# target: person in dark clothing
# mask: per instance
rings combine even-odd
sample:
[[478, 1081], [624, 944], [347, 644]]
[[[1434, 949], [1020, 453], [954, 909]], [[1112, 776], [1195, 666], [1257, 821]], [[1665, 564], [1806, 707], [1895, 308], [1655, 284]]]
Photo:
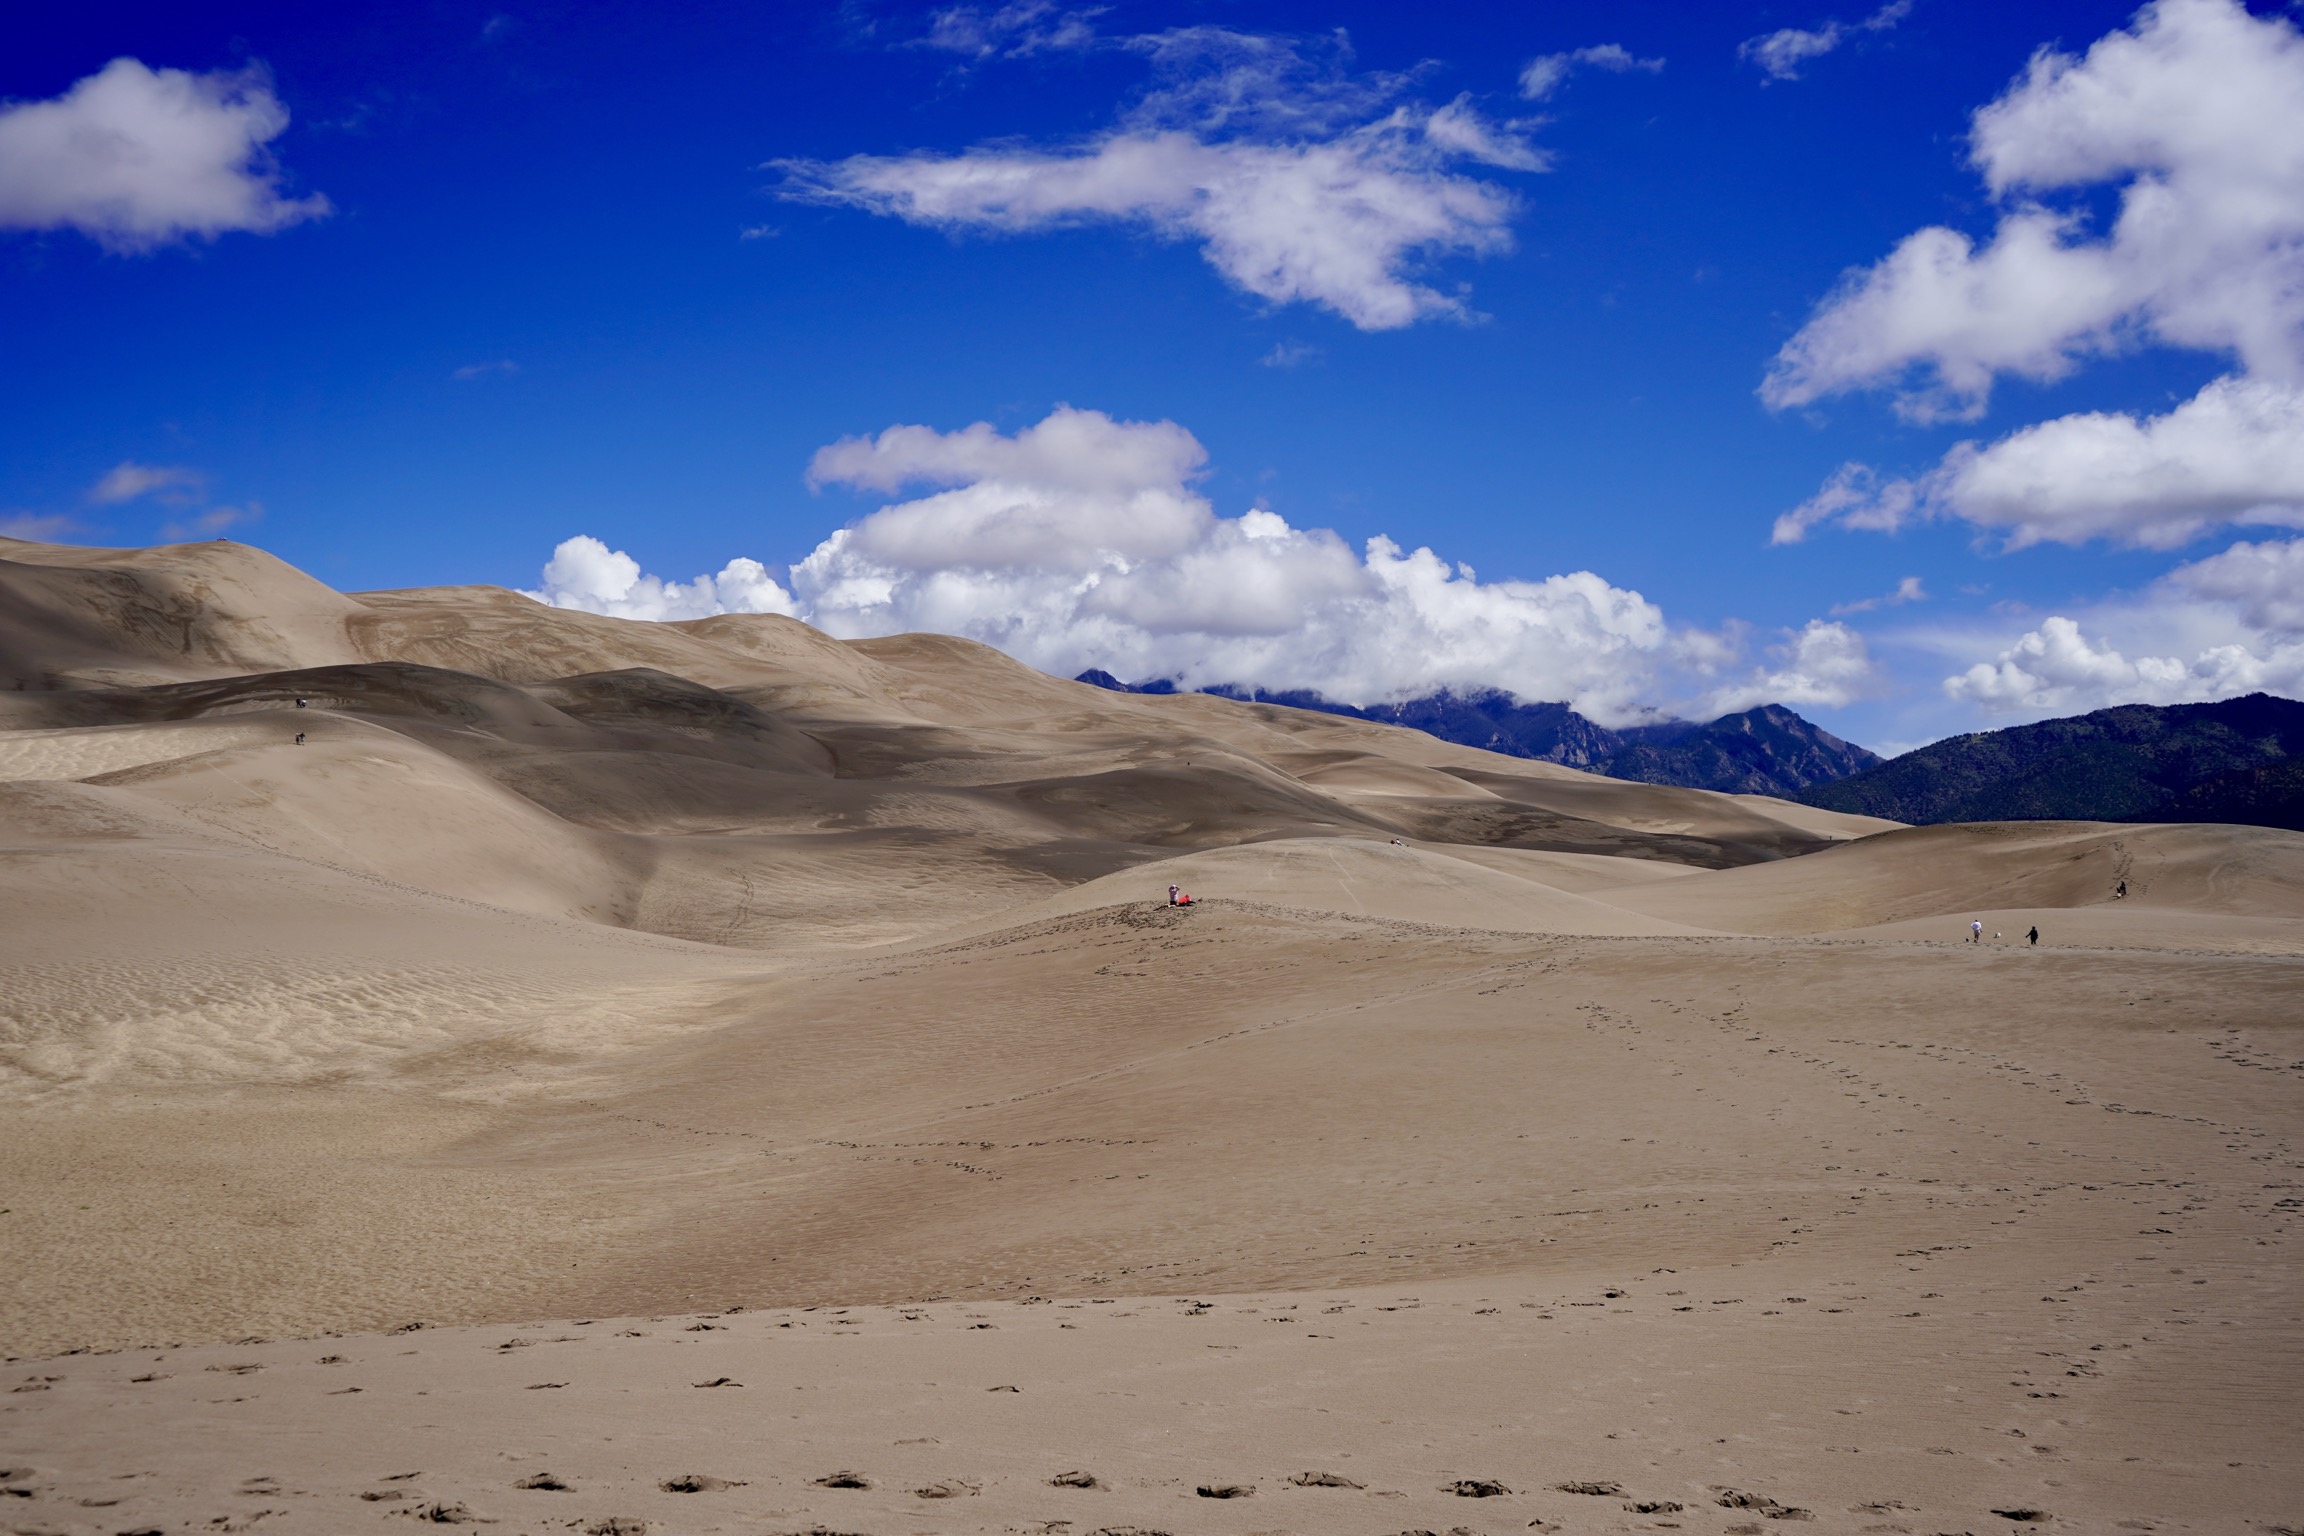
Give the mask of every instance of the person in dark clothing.
[[2039, 941], [2040, 934], [2036, 924], [2030, 928], [2027, 936], [2029, 944], [2036, 947]]
[[2125, 897], [2127, 893], [2127, 881], [2123, 878], [2116, 883], [2115, 894], [2116, 899], [2120, 899]]

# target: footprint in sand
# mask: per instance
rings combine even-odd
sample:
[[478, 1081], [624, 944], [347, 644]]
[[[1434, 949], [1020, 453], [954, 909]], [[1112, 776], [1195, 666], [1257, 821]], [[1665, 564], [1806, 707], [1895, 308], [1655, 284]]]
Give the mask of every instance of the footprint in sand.
[[1612, 1481], [1569, 1481], [1553, 1484], [1556, 1491], [1573, 1494], [1598, 1497], [1620, 1497], [1625, 1492], [1620, 1484]]
[[1199, 1497], [1214, 1499], [1234, 1499], [1252, 1496], [1255, 1491], [1253, 1485], [1225, 1484], [1199, 1485], [1196, 1491]]
[[1074, 1470], [1061, 1473], [1050, 1480], [1050, 1486], [1086, 1489], [1099, 1489], [1104, 1486], [1095, 1475], [1085, 1471]]
[[870, 1489], [873, 1485], [861, 1474], [851, 1471], [842, 1470], [814, 1479], [815, 1485], [836, 1489]]
[[1328, 1472], [1301, 1472], [1290, 1477], [1287, 1482], [1298, 1487], [1310, 1487], [1364, 1489], [1365, 1484], [1336, 1473]]
[[540, 1472], [515, 1482], [513, 1486], [517, 1489], [539, 1491], [570, 1491], [570, 1485], [548, 1472]]
[[[1460, 1497], [1483, 1498], [1507, 1495], [1512, 1491], [1499, 1481], [1479, 1479], [1461, 1479], [1444, 1486], [1443, 1491]], [[1621, 1489], [1611, 1485], [1609, 1491], [1621, 1494]]]
[[662, 1481], [658, 1486], [661, 1491], [672, 1493], [694, 1493], [720, 1491], [733, 1487], [746, 1486], [741, 1480], [733, 1481], [702, 1474], [687, 1474]]
[[955, 1478], [932, 1483], [913, 1490], [916, 1497], [924, 1499], [945, 1499], [959, 1497], [974, 1496], [980, 1493], [980, 1485], [972, 1480]]
[[453, 1524], [483, 1523], [462, 1503], [435, 1502], [420, 1507], [411, 1512], [413, 1518], [428, 1523]]

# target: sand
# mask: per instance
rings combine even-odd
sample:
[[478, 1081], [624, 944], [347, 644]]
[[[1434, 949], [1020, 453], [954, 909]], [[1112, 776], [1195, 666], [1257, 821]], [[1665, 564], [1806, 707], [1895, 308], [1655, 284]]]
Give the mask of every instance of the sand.
[[1104, 695], [940, 636], [844, 644], [775, 618], [654, 626], [557, 613], [484, 588], [342, 596], [242, 545], [108, 552], [0, 543], [0, 953], [0, 1524], [25, 1531], [348, 1530], [476, 1521], [508, 1531], [1684, 1531], [2289, 1530], [2304, 1528], [2304, 1305], [2290, 1243], [2304, 1200], [2304, 836], [2254, 829], [2052, 823], [1913, 829], [1744, 798], [1600, 780], [1373, 725], [1221, 700]]

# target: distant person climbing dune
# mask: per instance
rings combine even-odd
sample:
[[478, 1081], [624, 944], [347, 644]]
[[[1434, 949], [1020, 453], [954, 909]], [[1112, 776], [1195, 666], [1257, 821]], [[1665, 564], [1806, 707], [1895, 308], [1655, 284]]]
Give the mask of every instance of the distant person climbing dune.
[[2114, 893], [2116, 899], [2123, 899], [2127, 893], [2127, 882], [2123, 877], [2116, 885]]
[[1175, 907], [1188, 906], [1194, 904], [1194, 899], [1189, 893], [1183, 892], [1179, 886], [1172, 884], [1169, 888], [1169, 894], [1168, 905]]
[[2036, 947], [2039, 941], [2040, 935], [2039, 929], [2035, 925], [2030, 928], [2027, 936], [2029, 944]]
[[1975, 920], [1971, 922], [1970, 942], [1981, 944], [1982, 934], [1982, 925], [1980, 920]]

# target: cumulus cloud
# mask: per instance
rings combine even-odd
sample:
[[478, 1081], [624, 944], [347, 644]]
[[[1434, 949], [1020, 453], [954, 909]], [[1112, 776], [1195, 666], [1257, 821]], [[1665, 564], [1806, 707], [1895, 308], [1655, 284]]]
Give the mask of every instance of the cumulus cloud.
[[106, 472], [86, 494], [87, 501], [99, 505], [118, 505], [151, 496], [167, 502], [180, 504], [198, 500], [205, 494], [206, 476], [196, 469], [179, 465], [150, 465], [126, 459]]
[[[1862, 639], [1838, 624], [1813, 624], [1756, 662], [1745, 654], [1744, 636], [1671, 626], [1657, 605], [1588, 571], [1529, 581], [1482, 581], [1470, 568], [1378, 536], [1356, 550], [1331, 530], [1297, 528], [1269, 508], [1223, 517], [1195, 486], [1207, 459], [1200, 442], [1174, 422], [1121, 422], [1095, 411], [1063, 408], [1011, 436], [982, 423], [950, 433], [908, 425], [826, 446], [811, 462], [810, 479], [902, 497], [835, 532], [788, 570], [789, 598], [750, 561], [768, 606], [848, 639], [918, 630], [968, 635], [1060, 676], [1100, 667], [1126, 678], [1316, 690], [1337, 700], [1364, 704], [1446, 689], [1502, 688], [1525, 699], [1567, 700], [1599, 720], [1622, 723], [1660, 706], [1721, 712], [1768, 698], [1822, 706], [1845, 703], [1874, 686]], [[572, 540], [557, 551], [545, 590], [560, 605], [649, 617], [689, 616], [729, 602], [727, 573], [686, 585], [661, 583], [595, 540]]]
[[1741, 679], [1713, 689], [1706, 698], [1708, 716], [1737, 712], [1770, 702], [1788, 705], [1835, 707], [1867, 694], [1876, 683], [1876, 669], [1863, 636], [1848, 626], [1825, 620], [1813, 620], [1770, 652], [1774, 665], [1763, 664]]
[[546, 605], [632, 619], [655, 620], [697, 619], [727, 613], [792, 613], [792, 598], [757, 560], [732, 559], [717, 575], [702, 575], [687, 583], [669, 582], [644, 574], [636, 560], [590, 536], [576, 536], [560, 543], [542, 572], [542, 587], [523, 594]]
[[[1776, 357], [1762, 394], [1779, 408], [1882, 383], [1904, 387], [1899, 408], [1917, 420], [1979, 413], [1999, 373], [2046, 381], [2068, 373], [2080, 357], [2144, 340], [2235, 355], [2249, 376], [2304, 384], [2304, 35], [2285, 17], [2253, 17], [2235, 0], [2160, 0], [2078, 58], [2044, 48], [2013, 87], [1975, 115], [1970, 156], [2003, 211], [1988, 244], [1942, 226], [1913, 233], [1876, 266], [1851, 276]], [[2108, 231], [2096, 235], [2083, 206], [2053, 207], [2044, 196], [2117, 186], [2120, 210]]]
[[2304, 540], [2236, 543], [2218, 555], [2178, 567], [2135, 596], [2094, 605], [2079, 616], [2051, 615], [1985, 660], [1943, 679], [1946, 697], [1998, 713], [2062, 714], [2126, 703], [2168, 704], [2214, 700], [2257, 691], [2304, 695]]
[[1817, 28], [1785, 28], [1747, 40], [1738, 46], [1738, 56], [1762, 69], [1774, 81], [1796, 80], [1803, 65], [1834, 51], [1856, 34], [1890, 30], [1909, 13], [1913, 0], [1892, 0], [1870, 16], [1852, 26], [1830, 19]]
[[285, 198], [268, 146], [287, 127], [288, 115], [260, 68], [204, 74], [150, 67], [124, 56], [54, 99], [0, 105], [0, 227], [77, 230], [116, 250], [141, 251], [189, 237], [213, 237], [230, 231], [271, 232], [330, 211], [326, 197]]
[[2149, 548], [2175, 548], [2224, 523], [2304, 526], [2304, 386], [2228, 376], [2164, 415], [2141, 418], [2120, 412], [2084, 412], [2029, 426], [1988, 445], [1960, 443], [1932, 470], [1914, 479], [1882, 479], [1860, 463], [1843, 466], [1812, 499], [1776, 520], [1774, 542], [1797, 542], [1821, 522], [1888, 532], [1917, 521], [1950, 516], [2002, 534], [2012, 549], [2048, 541], [2076, 545], [2098, 539]]
[[1515, 200], [1507, 189], [1460, 170], [1461, 166], [1537, 172], [1547, 159], [1510, 125], [1490, 122], [1464, 96], [1437, 108], [1404, 98], [1406, 76], [1350, 74], [1338, 58], [1313, 58], [1285, 40], [1194, 27], [1129, 41], [1164, 82], [1110, 131], [1062, 148], [985, 147], [954, 154], [859, 155], [836, 161], [780, 161], [787, 198], [846, 206], [943, 230], [1020, 233], [1099, 222], [1124, 224], [1199, 245], [1207, 261], [1237, 287], [1273, 303], [1306, 302], [1329, 308], [1362, 329], [1397, 329], [1429, 316], [1465, 316], [1462, 300], [1417, 281], [1416, 270], [1434, 257], [1508, 250]]
[[1640, 72], [1659, 73], [1667, 62], [1662, 58], [1641, 58], [1619, 44], [1609, 43], [1540, 56], [1530, 61], [1523, 69], [1519, 78], [1519, 95], [1528, 100], [1544, 100], [1560, 87], [1577, 68], [1594, 68], [1613, 73]]

